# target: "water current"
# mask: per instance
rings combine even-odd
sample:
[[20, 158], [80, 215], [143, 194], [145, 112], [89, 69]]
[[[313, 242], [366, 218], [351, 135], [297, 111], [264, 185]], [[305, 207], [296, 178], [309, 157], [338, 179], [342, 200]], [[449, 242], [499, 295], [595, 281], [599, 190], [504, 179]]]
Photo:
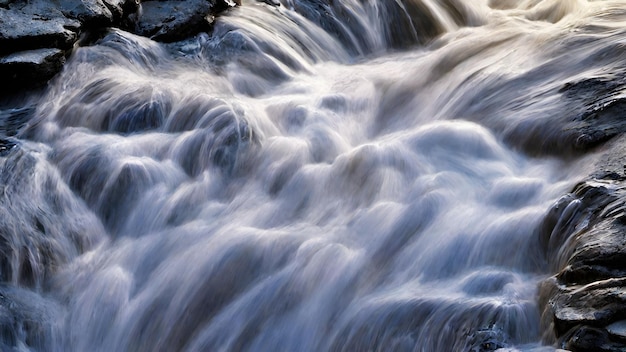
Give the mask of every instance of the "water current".
[[550, 331], [539, 322], [538, 283], [555, 273], [545, 242], [545, 218], [552, 206], [592, 171], [595, 153], [579, 153], [563, 119], [572, 114], [572, 101], [562, 95], [562, 86], [585, 78], [610, 79], [615, 72], [625, 72], [626, 1], [542, 0], [283, 0], [277, 4], [247, 1], [216, 18], [212, 31], [178, 43], [162, 44], [115, 29], [91, 45], [75, 48], [63, 71], [37, 99], [34, 115], [15, 137], [19, 147], [2, 153], [3, 229], [14, 229], [3, 236], [2, 289], [2, 349], [25, 351], [489, 351], [493, 350], [552, 351], [555, 347]]

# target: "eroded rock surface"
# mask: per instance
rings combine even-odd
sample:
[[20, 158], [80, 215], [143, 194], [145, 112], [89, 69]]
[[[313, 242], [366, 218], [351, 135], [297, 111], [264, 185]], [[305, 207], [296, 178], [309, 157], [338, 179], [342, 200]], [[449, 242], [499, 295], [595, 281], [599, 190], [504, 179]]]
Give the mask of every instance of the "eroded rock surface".
[[552, 211], [560, 214], [558, 222], [551, 231], [545, 233], [544, 243], [549, 255], [554, 261], [558, 274], [543, 283], [540, 292], [540, 301], [543, 306], [543, 320], [547, 331], [553, 331], [559, 347], [575, 351], [626, 351], [626, 182], [622, 146], [626, 139], [622, 136], [601, 162], [600, 170], [588, 180], [578, 185], [571, 194], [564, 197], [565, 201], [555, 205]]

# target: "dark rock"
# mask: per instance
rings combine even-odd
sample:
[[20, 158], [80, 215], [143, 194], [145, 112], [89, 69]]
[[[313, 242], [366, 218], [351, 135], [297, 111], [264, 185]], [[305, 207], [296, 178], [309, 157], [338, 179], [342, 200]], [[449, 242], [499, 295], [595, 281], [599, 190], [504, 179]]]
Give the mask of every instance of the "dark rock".
[[0, 58], [0, 81], [4, 83], [0, 88], [0, 92], [12, 90], [16, 88], [24, 88], [45, 83], [62, 69], [65, 59], [64, 52], [59, 49], [48, 48], [24, 51], [11, 54]]
[[560, 336], [564, 334], [575, 326], [583, 325], [598, 327], [602, 327], [625, 318], [626, 296], [625, 292], [626, 284], [626, 279], [606, 279], [608, 280], [599, 281], [583, 286], [573, 286], [560, 288], [557, 294], [550, 302], [551, 307], [554, 312], [556, 333]]
[[83, 28], [97, 28], [111, 25], [113, 22], [113, 15], [107, 6], [100, 0], [64, 0], [60, 2], [60, 11], [66, 16], [70, 18], [75, 19], [81, 22]]
[[0, 54], [5, 54], [24, 50], [35, 49], [50, 47], [62, 49], [70, 49], [77, 38], [77, 32], [80, 25], [77, 21], [64, 17], [61, 12], [47, 4], [41, 7], [36, 1], [30, 6], [25, 6], [17, 9], [15, 5], [9, 8], [0, 8]]
[[0, 4], [0, 55], [6, 55], [0, 59], [0, 82], [11, 85], [17, 83], [22, 88], [44, 83], [60, 71], [64, 62], [64, 57], [78, 40], [79, 34], [105, 33], [104, 29], [113, 25], [124, 25], [130, 14], [138, 12], [138, 0], [63, 0], [51, 1], [45, 0], [11, 1], [4, 0]]
[[[549, 236], [545, 236], [544, 242], [549, 238], [550, 244], [546, 246], [547, 256], [555, 261], [558, 274], [543, 283], [540, 292], [540, 305], [543, 310], [542, 324], [553, 327], [557, 343], [573, 351], [626, 351], [626, 330], [624, 322], [626, 318], [626, 256], [626, 181], [622, 176], [624, 136], [621, 140], [615, 141], [612, 152], [601, 161], [603, 175], [612, 175], [601, 179], [593, 178], [576, 186], [572, 193], [567, 196], [568, 201], [562, 204], [557, 203], [549, 214], [546, 224], [554, 224]], [[568, 214], [563, 210], [565, 203], [577, 205]]]
[[504, 341], [508, 339], [503, 331], [492, 326], [492, 327], [481, 329], [473, 333], [468, 336], [468, 344], [466, 347], [467, 352], [483, 352], [494, 351], [508, 347]]
[[104, 3], [111, 12], [113, 16], [114, 23], [118, 23], [122, 24], [124, 19], [137, 12], [139, 5], [139, 0], [104, 0]]
[[606, 330], [584, 326], [573, 329], [568, 335], [564, 347], [573, 352], [611, 352], [624, 351], [623, 345], [611, 341], [609, 335]]
[[0, 139], [0, 157], [3, 157], [8, 155], [17, 145], [18, 144], [14, 141], [9, 139]]
[[148, 101], [148, 102], [135, 106], [124, 111], [113, 120], [109, 129], [118, 132], [126, 134], [130, 133], [156, 129], [162, 125], [165, 118], [169, 112], [168, 107], [158, 101]]
[[573, 145], [575, 150], [585, 151], [605, 142], [626, 130], [626, 124], [623, 119], [623, 112], [626, 107], [626, 96], [623, 92], [625, 82], [623, 77], [615, 79], [605, 79], [597, 77], [592, 77], [578, 81], [566, 83], [559, 91], [565, 100], [574, 102], [573, 106], [579, 105], [576, 112], [572, 114], [569, 127], [576, 131], [577, 136]]
[[170, 42], [184, 39], [201, 32], [209, 29], [210, 16], [219, 10], [215, 2], [204, 0], [189, 0], [187, 1], [175, 0], [170, 1], [145, 1], [141, 3], [140, 15], [138, 17], [135, 30], [137, 34], [149, 37], [157, 41]]
[[170, 42], [187, 38], [200, 32], [209, 30], [215, 14], [235, 4], [226, 0], [194, 0], [144, 1], [139, 12], [139, 0], [36, 0], [20, 1], [0, 0], [0, 81], [6, 85], [0, 91], [6, 91], [8, 87], [18, 84], [20, 88], [28, 88], [46, 82], [61, 70], [65, 56], [77, 42], [79, 35], [83, 38], [78, 45], [91, 44], [107, 33], [107, 27], [116, 26], [159, 41]]
[[623, 320], [616, 322], [606, 327], [609, 334], [614, 337], [622, 339], [626, 339], [626, 320]]

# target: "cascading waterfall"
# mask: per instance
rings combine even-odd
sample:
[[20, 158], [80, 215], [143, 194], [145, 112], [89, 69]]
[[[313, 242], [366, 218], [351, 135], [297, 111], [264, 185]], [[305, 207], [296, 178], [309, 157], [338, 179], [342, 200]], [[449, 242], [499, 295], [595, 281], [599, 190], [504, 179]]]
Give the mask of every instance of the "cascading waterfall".
[[29, 351], [424, 351], [554, 350], [549, 332], [541, 330], [537, 296], [537, 283], [553, 273], [547, 237], [561, 215], [548, 210], [593, 168], [594, 153], [580, 154], [601, 137], [580, 138], [566, 118], [577, 113], [576, 99], [565, 96], [561, 89], [568, 82], [625, 73], [623, 32], [616, 24], [626, 19], [626, 2], [614, 1], [554, 0], [389, 0], [283, 0], [276, 4], [246, 1], [216, 19], [212, 31], [178, 43], [162, 44], [115, 29], [90, 46], [76, 48], [64, 69], [38, 101], [35, 113], [0, 157], [4, 187], [0, 220], [3, 280], [0, 301], [12, 302], [0, 311], [2, 348]]

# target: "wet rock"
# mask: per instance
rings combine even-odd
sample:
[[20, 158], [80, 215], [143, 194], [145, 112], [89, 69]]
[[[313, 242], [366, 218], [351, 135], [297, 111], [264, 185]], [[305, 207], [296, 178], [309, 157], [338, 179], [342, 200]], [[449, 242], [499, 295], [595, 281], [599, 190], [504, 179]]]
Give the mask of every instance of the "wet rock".
[[[28, 88], [44, 83], [60, 71], [65, 59], [65, 53], [69, 51], [77, 39], [81, 24], [77, 19], [79, 14], [79, 6], [72, 6], [83, 2], [77, 1], [63, 1], [60, 7], [48, 1], [38, 0], [6, 2], [6, 6], [0, 8], [0, 55], [5, 55], [0, 58], [0, 80], [3, 84], [0, 91], [5, 92], [18, 88]], [[67, 17], [65, 12], [69, 13], [76, 11], [76, 17]]]
[[194, 0], [183, 1], [179, 0], [171, 0], [169, 1], [145, 1], [141, 3], [141, 10], [136, 23], [135, 33], [158, 41], [171, 42], [184, 39], [203, 31], [208, 31], [212, 15], [226, 7], [224, 3], [220, 1]]
[[550, 236], [558, 238], [551, 246], [547, 246], [547, 255], [555, 261], [558, 274], [543, 283], [540, 292], [540, 304], [548, 321], [543, 323], [553, 327], [557, 343], [573, 351], [622, 351], [626, 350], [626, 259], [626, 182], [622, 176], [624, 137], [615, 142], [611, 153], [601, 161], [602, 169], [599, 174], [609, 174], [613, 177], [592, 178], [578, 185], [569, 196], [569, 204], [578, 203], [577, 208], [565, 217], [561, 210], [560, 226], [555, 226]]
[[31, 88], [47, 81], [62, 69], [64, 58], [81, 37], [80, 45], [89, 45], [107, 33], [106, 29], [110, 27], [118, 27], [158, 41], [169, 42], [185, 39], [200, 32], [209, 30], [216, 14], [236, 4], [227, 0], [177, 0], [163, 1], [147, 0], [140, 5], [139, 0], [0, 0], [0, 82], [10, 85], [18, 82], [21, 88]]
[[[6, 0], [0, 3], [0, 57], [0, 81], [15, 88], [14, 84], [18, 84], [20, 88], [28, 88], [44, 83], [61, 70], [64, 62], [64, 56], [69, 53], [81, 34], [91, 31], [98, 31], [113, 25], [121, 25], [130, 14], [136, 12], [138, 7], [136, 0], [60, 0], [52, 2], [47, 0], [11, 1]], [[0, 90], [7, 91], [6, 87]]]
[[508, 340], [507, 339], [506, 334], [502, 331], [493, 327], [482, 329], [470, 334], [468, 344], [465, 349], [469, 352], [483, 352], [494, 351], [508, 347], [504, 341]]
[[59, 72], [62, 68], [65, 61], [65, 55], [62, 50], [53, 48], [46, 48], [17, 52], [0, 58], [0, 81], [4, 83], [0, 87], [0, 92], [12, 90], [16, 88], [22, 88], [42, 84], [46, 82]]
[[597, 77], [591, 77], [579, 81], [567, 82], [559, 91], [565, 100], [574, 102], [573, 106], [580, 105], [574, 111], [571, 117], [570, 127], [575, 131], [574, 136], [577, 136], [573, 142], [573, 146], [575, 150], [585, 151], [597, 146], [626, 131], [626, 124], [623, 119], [623, 112], [626, 107], [626, 95], [624, 91], [625, 78], [621, 77], [614, 79], [605, 79]]
[[34, 1], [32, 5], [28, 5], [20, 7], [15, 3], [8, 8], [0, 8], [0, 54], [5, 54], [24, 50], [44, 48], [46, 47], [50, 48], [69, 49], [77, 39], [77, 33], [80, 23], [64, 16], [59, 10], [54, 8], [48, 4], [42, 7], [41, 2]]
[[600, 327], [606, 326], [615, 321], [622, 319], [623, 311], [626, 304], [626, 281], [623, 279], [608, 279], [580, 287], [571, 285], [560, 289], [558, 293], [550, 303], [551, 307], [554, 312], [555, 322], [555, 327], [557, 334], [562, 335], [576, 326], [585, 325]]
[[107, 26], [113, 24], [113, 15], [107, 6], [100, 0], [65, 0], [60, 2], [60, 11], [67, 17], [80, 21], [84, 28], [95, 28]]
[[120, 23], [124, 27], [125, 25], [124, 20], [137, 12], [139, 5], [139, 0], [104, 0], [104, 4], [105, 4], [112, 14], [114, 23]]
[[584, 352], [605, 352], [624, 351], [624, 347], [623, 344], [612, 342], [608, 334], [605, 329], [594, 328], [586, 326], [582, 326], [582, 327], [574, 329], [568, 336], [564, 345], [569, 351]]
[[17, 147], [17, 143], [14, 140], [3, 138], [1, 139], [0, 140], [0, 157], [4, 157], [8, 155], [13, 149]]
[[155, 129], [160, 128], [168, 113], [168, 107], [157, 101], [152, 100], [145, 103], [127, 109], [120, 114], [114, 119], [109, 128], [110, 130], [125, 134]]

